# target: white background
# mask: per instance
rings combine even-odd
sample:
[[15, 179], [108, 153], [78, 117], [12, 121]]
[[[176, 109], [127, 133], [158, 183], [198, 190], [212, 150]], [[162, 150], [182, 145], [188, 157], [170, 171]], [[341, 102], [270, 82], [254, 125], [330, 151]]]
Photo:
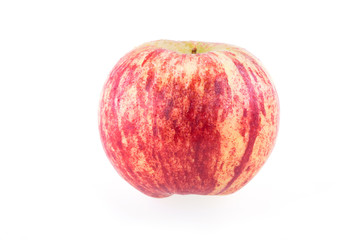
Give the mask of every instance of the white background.
[[[360, 239], [359, 153], [360, 143], [359, 85], [360, 79], [360, 17], [357, 1], [196, 1], [131, 1], [1, 1], [0, 6], [0, 230], [0, 239]], [[174, 196], [163, 199], [150, 198], [135, 190], [117, 174], [107, 159], [101, 145], [97, 125], [97, 109], [102, 87], [111, 69], [124, 54], [142, 43], [156, 39], [192, 40], [228, 43], [246, 48], [260, 59], [271, 74], [279, 95], [281, 106], [280, 130], [274, 151], [257, 176], [241, 190], [229, 196]]]

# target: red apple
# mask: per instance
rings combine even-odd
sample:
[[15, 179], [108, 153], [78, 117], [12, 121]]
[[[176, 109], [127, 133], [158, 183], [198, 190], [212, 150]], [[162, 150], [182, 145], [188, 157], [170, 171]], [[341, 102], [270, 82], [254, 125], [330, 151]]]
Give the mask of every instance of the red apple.
[[279, 123], [279, 103], [276, 91], [266, 71], [257, 59], [244, 49], [224, 44], [188, 41], [183, 42], [160, 40], [143, 44], [121, 58], [112, 71], [104, 87], [99, 110], [99, 127], [103, 146], [108, 157], [115, 168], [123, 178], [140, 191], [152, 197], [165, 197], [175, 194], [223, 195], [233, 193], [242, 187], [257, 173], [268, 157], [274, 145]]

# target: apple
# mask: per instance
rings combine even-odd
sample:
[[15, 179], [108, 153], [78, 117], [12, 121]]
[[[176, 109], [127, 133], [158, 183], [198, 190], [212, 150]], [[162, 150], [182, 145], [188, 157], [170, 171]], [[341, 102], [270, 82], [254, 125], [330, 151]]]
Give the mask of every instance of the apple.
[[279, 100], [274, 86], [268, 74], [258, 59], [244, 49], [227, 44], [185, 41], [158, 40], [141, 45], [122, 57], [111, 72], [103, 89], [99, 110], [99, 126], [102, 143], [105, 151], [113, 166], [124, 179], [137, 189], [147, 195], [159, 198], [177, 194], [223, 195], [233, 193], [245, 185], [260, 170], [273, 148], [278, 130], [279, 120]]

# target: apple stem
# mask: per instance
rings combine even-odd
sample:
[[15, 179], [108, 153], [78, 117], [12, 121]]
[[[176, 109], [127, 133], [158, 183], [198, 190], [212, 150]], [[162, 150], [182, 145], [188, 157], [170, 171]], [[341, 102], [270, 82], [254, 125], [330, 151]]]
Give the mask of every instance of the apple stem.
[[196, 54], [197, 50], [197, 48], [195, 46], [192, 50], [192, 54]]

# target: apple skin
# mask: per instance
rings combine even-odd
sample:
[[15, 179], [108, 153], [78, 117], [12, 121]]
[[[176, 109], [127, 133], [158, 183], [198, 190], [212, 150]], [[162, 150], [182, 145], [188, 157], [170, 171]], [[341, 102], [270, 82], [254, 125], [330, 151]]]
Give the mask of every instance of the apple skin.
[[245, 185], [260, 169], [273, 149], [279, 125], [279, 101], [275, 88], [263, 66], [256, 58], [244, 49], [225, 44], [188, 41], [184, 42], [158, 40], [141, 45], [121, 58], [111, 72], [103, 89], [99, 110], [99, 126], [102, 143], [106, 153], [113, 166], [124, 179], [137, 189], [147, 195], [159, 198], [177, 194], [223, 195], [233, 193]]

